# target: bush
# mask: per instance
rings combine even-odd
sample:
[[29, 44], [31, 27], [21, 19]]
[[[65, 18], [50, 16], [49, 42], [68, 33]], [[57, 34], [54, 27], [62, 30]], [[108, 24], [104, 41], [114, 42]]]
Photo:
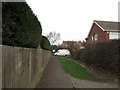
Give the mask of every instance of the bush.
[[52, 45], [52, 50], [55, 50], [54, 53], [58, 51], [60, 48], [60, 47], [56, 45]]
[[112, 74], [117, 74], [118, 72], [118, 65], [119, 67], [118, 62], [118, 60], [120, 56], [118, 50], [120, 50], [119, 46], [120, 44], [120, 40], [110, 40], [112, 41], [100, 42], [88, 44], [85, 45], [85, 50], [80, 50], [78, 53], [78, 59], [83, 61], [87, 63], [85, 64], [87, 64], [93, 67], [97, 68], [101, 68], [108, 71], [109, 72], [114, 73]]
[[52, 46], [51, 46], [49, 41], [47, 37], [43, 36], [42, 37], [41, 44], [41, 48], [44, 49], [48, 50], [52, 50]]
[[2, 30], [3, 28], [2, 37], [2, 44], [5, 45], [16, 46], [23, 47], [27, 47], [34, 48], [38, 47], [41, 41], [41, 37], [42, 29], [40, 23], [37, 18], [33, 13], [30, 7], [24, 2], [6, 2], [2, 3]]
[[81, 62], [85, 62], [85, 57], [86, 53], [85, 55], [85, 49], [82, 49], [78, 51], [77, 54], [77, 60], [79, 60]]

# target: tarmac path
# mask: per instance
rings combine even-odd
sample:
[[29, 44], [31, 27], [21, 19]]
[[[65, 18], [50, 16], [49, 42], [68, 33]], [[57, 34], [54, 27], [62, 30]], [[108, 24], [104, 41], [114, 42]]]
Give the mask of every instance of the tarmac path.
[[112, 83], [107, 83], [95, 82], [86, 80], [82, 80], [77, 78], [75, 78], [66, 73], [65, 72], [62, 67], [57, 57], [53, 57], [53, 60], [50, 60], [50, 61], [46, 68], [44, 72], [41, 80], [36, 87], [37, 88], [74, 88], [72, 89], [79, 88], [118, 88], [118, 84]]
[[44, 74], [43, 72], [43, 76], [41, 80], [36, 87], [37, 88], [72, 88], [73, 86], [73, 85], [67, 74], [65, 72], [57, 59], [57, 57], [53, 57], [54, 59], [50, 61], [46, 68]]

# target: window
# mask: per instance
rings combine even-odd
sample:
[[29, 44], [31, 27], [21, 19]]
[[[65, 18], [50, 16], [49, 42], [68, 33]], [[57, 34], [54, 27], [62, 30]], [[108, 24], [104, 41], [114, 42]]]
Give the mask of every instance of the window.
[[109, 39], [120, 39], [120, 32], [110, 32], [109, 35]]
[[65, 47], [68, 47], [68, 45], [65, 45]]
[[97, 41], [98, 39], [98, 35], [97, 34], [93, 34], [92, 39], [92, 41]]

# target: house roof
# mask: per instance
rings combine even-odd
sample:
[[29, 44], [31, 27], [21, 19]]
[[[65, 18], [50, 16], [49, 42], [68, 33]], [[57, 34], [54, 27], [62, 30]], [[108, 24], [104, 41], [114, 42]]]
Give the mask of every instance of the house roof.
[[109, 31], [107, 32], [112, 31], [120, 31], [120, 22], [106, 21], [102, 21], [94, 20], [94, 24], [95, 23], [104, 31]]
[[63, 41], [62, 45], [67, 45], [76, 43], [76, 41]]
[[83, 43], [81, 41], [78, 41], [74, 44], [79, 46]]
[[[115, 31], [120, 32], [120, 22], [106, 21], [94, 20], [92, 26], [95, 24], [100, 27], [103, 31], [111, 32]], [[92, 28], [91, 26], [91, 28], [88, 35], [86, 39], [88, 38], [91, 32]]]
[[63, 41], [63, 44], [62, 42], [61, 46], [72, 45], [78, 45], [79, 46], [83, 44], [85, 42], [77, 41]]

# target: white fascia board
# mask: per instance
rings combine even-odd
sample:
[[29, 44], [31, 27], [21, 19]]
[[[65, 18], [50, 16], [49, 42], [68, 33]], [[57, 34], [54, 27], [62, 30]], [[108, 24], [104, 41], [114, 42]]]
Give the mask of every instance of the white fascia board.
[[94, 19], [94, 23], [104, 31], [107, 31], [102, 27], [101, 27]]
[[120, 30], [106, 30], [109, 32], [120, 32]]

